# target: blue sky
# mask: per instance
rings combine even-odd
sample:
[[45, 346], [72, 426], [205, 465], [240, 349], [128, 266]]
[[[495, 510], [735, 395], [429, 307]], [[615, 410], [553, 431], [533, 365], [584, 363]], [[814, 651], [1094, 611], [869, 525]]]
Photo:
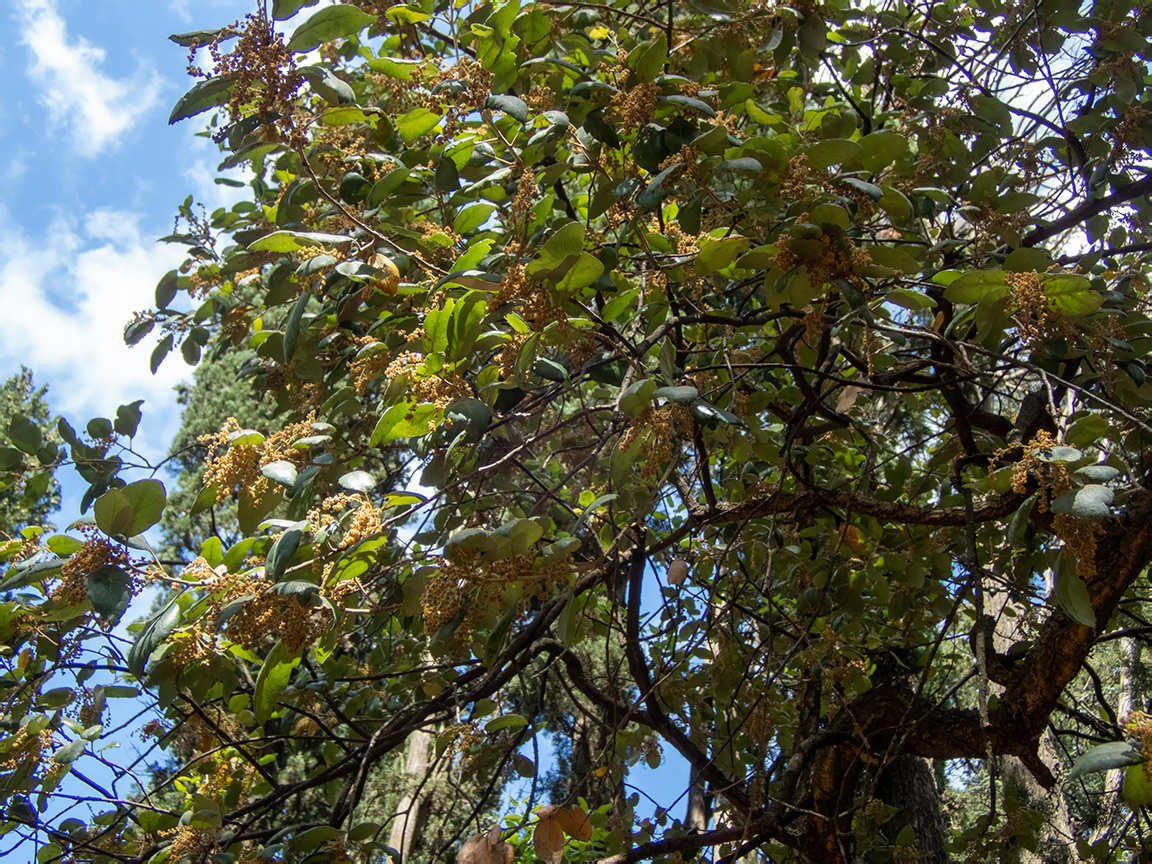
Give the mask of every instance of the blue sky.
[[249, 0], [160, 0], [12, 0], [5, 4], [5, 37], [0, 44], [0, 73], [7, 84], [0, 96], [0, 214], [3, 218], [5, 254], [0, 259], [0, 371], [9, 376], [23, 363], [33, 369], [37, 382], [49, 384], [51, 406], [78, 426], [94, 415], [111, 416], [118, 405], [144, 397], [145, 420], [139, 439], [152, 456], [163, 452], [177, 421], [171, 387], [190, 373], [177, 356], [152, 377], [148, 367], [151, 339], [132, 350], [122, 345], [121, 330], [133, 311], [148, 308], [158, 277], [182, 261], [182, 249], [154, 242], [170, 231], [176, 206], [190, 193], [210, 208], [234, 201], [236, 192], [211, 182], [220, 157], [211, 142], [195, 136], [197, 124], [166, 125], [171, 105], [191, 84], [184, 71], [186, 51], [167, 40], [168, 34], [227, 23], [253, 9]]

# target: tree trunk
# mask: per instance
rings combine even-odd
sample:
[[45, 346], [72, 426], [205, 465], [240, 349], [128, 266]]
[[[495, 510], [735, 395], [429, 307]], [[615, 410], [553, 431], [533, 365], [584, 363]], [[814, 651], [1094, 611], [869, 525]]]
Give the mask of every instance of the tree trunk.
[[901, 755], [884, 768], [877, 779], [876, 797], [898, 810], [893, 818], [883, 826], [885, 836], [889, 843], [894, 843], [901, 830], [909, 825], [914, 830], [918, 864], [946, 864], [948, 858], [945, 826], [934, 771], [927, 760], [913, 755]]
[[[1037, 782], [1032, 772], [1017, 756], [1003, 756], [1001, 763], [1005, 791], [1014, 790], [1021, 805], [1040, 812], [1044, 817], [1044, 823], [1037, 832], [1038, 852], [1021, 849], [1019, 859], [1022, 864], [1071, 864], [1075, 859], [1075, 839], [1067, 800], [1059, 783], [1047, 791]], [[1013, 643], [1026, 635], [1018, 632], [1019, 622], [1023, 621], [1023, 608], [1013, 602], [1007, 593], [998, 593], [987, 597], [987, 612], [995, 618], [995, 626], [992, 633], [994, 650], [998, 654], [1006, 654]], [[1038, 757], [1058, 777], [1060, 764], [1050, 733], [1046, 731], [1039, 739]], [[991, 692], [999, 696], [1006, 688], [992, 684]], [[1009, 617], [1004, 614], [1005, 609], [1015, 609], [1019, 614]], [[1052, 587], [1049, 573], [1050, 592]]]
[[[1122, 721], [1133, 709], [1134, 672], [1139, 661], [1140, 645], [1138, 641], [1130, 637], [1123, 637], [1120, 641], [1119, 690], [1116, 707], [1117, 717]], [[1090, 835], [1089, 842], [1094, 844], [1108, 835], [1112, 829], [1120, 807], [1120, 794], [1123, 781], [1123, 770], [1114, 769], [1107, 772], [1105, 780], [1105, 790], [1095, 825]]]
[[416, 791], [432, 766], [433, 736], [428, 731], [418, 730], [409, 737], [404, 769], [406, 789], [397, 806], [396, 818], [392, 825], [389, 837], [389, 845], [400, 853], [401, 861], [407, 863], [416, 834], [423, 822], [423, 814], [427, 811], [428, 795], [416, 796]]
[[690, 774], [690, 787], [688, 792], [687, 807], [684, 824], [687, 829], [702, 832], [707, 830], [711, 817], [711, 796], [707, 794], [706, 785], [696, 768], [692, 767]]

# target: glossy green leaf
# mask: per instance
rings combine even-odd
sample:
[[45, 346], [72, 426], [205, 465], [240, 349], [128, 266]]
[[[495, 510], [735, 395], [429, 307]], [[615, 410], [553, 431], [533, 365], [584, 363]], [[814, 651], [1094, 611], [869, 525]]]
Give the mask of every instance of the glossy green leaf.
[[44, 444], [43, 435], [38, 425], [30, 419], [20, 414], [13, 414], [9, 422], [8, 431], [9, 440], [20, 450], [28, 454], [35, 454]]
[[288, 566], [300, 545], [303, 534], [301, 530], [294, 528], [284, 531], [274, 542], [265, 560], [265, 576], [271, 581], [279, 581], [284, 574]]
[[1004, 287], [1004, 271], [971, 271], [964, 274], [947, 286], [944, 293], [945, 298], [954, 303], [977, 303], [991, 292]]
[[87, 575], [85, 580], [86, 594], [94, 610], [105, 619], [115, 620], [127, 609], [132, 597], [132, 576], [118, 566], [107, 565]]
[[180, 609], [174, 597], [163, 609], [147, 620], [129, 650], [126, 659], [128, 668], [135, 677], [142, 678], [148, 661], [153, 651], [163, 643], [180, 622]]
[[337, 245], [350, 242], [351, 238], [343, 235], [309, 232], [277, 231], [266, 235], [254, 241], [247, 247], [248, 251], [291, 252], [306, 247], [332, 245]]
[[300, 656], [291, 656], [282, 643], [278, 640], [263, 662], [256, 681], [252, 707], [257, 723], [264, 724], [272, 717], [280, 697], [290, 681], [292, 673], [300, 661]]
[[287, 44], [288, 50], [297, 53], [305, 53], [314, 49], [325, 43], [352, 36], [358, 33], [374, 21], [375, 17], [355, 6], [348, 4], [339, 4], [326, 7], [316, 12], [295, 29]]
[[312, 6], [319, 2], [319, 0], [273, 0], [272, 5], [272, 15], [273, 19], [278, 21], [287, 19], [293, 16], [302, 8]]
[[227, 77], [215, 77], [200, 81], [179, 99], [171, 111], [168, 121], [170, 125], [222, 104], [229, 99], [235, 80]]
[[1078, 757], [1065, 778], [1068, 783], [1088, 774], [1111, 770], [1141, 763], [1143, 759], [1139, 745], [1133, 741], [1117, 741], [1093, 746]]
[[512, 117], [521, 123], [526, 123], [528, 119], [528, 108], [525, 102], [518, 97], [508, 94], [492, 94], [487, 98], [486, 107], [493, 110], [498, 110]]
[[1051, 506], [1052, 512], [1068, 514], [1095, 521], [1101, 521], [1111, 515], [1111, 504], [1115, 493], [1107, 487], [1096, 484], [1090, 484], [1064, 493], [1053, 500]]

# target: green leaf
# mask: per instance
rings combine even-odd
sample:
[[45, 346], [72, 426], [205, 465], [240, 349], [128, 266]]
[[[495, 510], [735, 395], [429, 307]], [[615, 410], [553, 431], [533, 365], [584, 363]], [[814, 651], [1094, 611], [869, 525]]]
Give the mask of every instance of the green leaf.
[[434, 176], [434, 188], [441, 192], [451, 192], [459, 188], [460, 182], [459, 170], [451, 157], [445, 154], [440, 157]]
[[426, 434], [434, 424], [439, 409], [430, 404], [419, 404], [401, 403], [390, 408], [382, 415], [373, 432], [369, 446], [374, 446], [391, 441]]
[[1046, 250], [1034, 248], [1020, 248], [1013, 251], [1005, 258], [1003, 266], [1006, 271], [1015, 272], [1023, 272], [1036, 271], [1043, 274], [1053, 263], [1051, 256]]
[[146, 336], [150, 333], [153, 328], [155, 323], [150, 316], [129, 322], [125, 327], [124, 332], [124, 338], [125, 344], [131, 347], [136, 345]]
[[134, 437], [142, 418], [141, 406], [145, 400], [138, 400], [132, 403], [118, 407], [116, 419], [114, 423], [114, 429], [116, 433], [132, 438]]
[[369, 14], [355, 6], [342, 4], [327, 7], [316, 12], [298, 27], [293, 33], [287, 45], [288, 50], [297, 53], [305, 53], [314, 49], [325, 43], [357, 34], [375, 20], [375, 16]]
[[860, 162], [865, 169], [874, 173], [881, 171], [894, 161], [907, 153], [909, 148], [908, 140], [902, 135], [893, 131], [881, 131], [866, 136], [860, 139]]
[[1070, 782], [1084, 775], [1139, 764], [1144, 760], [1139, 746], [1133, 741], [1117, 741], [1094, 746], [1078, 757], [1067, 775], [1066, 780]]
[[66, 687], [60, 687], [48, 690], [41, 694], [37, 701], [40, 706], [52, 709], [63, 707], [72, 703], [75, 699], [76, 693], [72, 688]]
[[173, 597], [163, 609], [146, 621], [140, 633], [129, 650], [126, 660], [128, 668], [135, 677], [143, 678], [146, 665], [153, 651], [161, 644], [180, 622], [180, 608], [176, 602], [178, 598]]
[[642, 83], [650, 82], [663, 71], [664, 66], [668, 59], [669, 46], [666, 34], [661, 30], [653, 41], [636, 49], [630, 53], [628, 60], [628, 66], [634, 71], [636, 79]]
[[296, 482], [298, 475], [298, 471], [296, 467], [293, 463], [283, 460], [278, 460], [262, 466], [260, 470], [262, 475], [286, 487], [292, 487]]
[[654, 398], [660, 398], [683, 404], [689, 404], [697, 398], [699, 394], [695, 386], [671, 386], [661, 387], [655, 390], [653, 394]]
[[38, 425], [30, 419], [20, 414], [13, 414], [9, 422], [8, 432], [9, 438], [14, 445], [26, 454], [34, 455], [43, 446], [44, 442], [42, 433]]
[[619, 410], [630, 417], [637, 417], [646, 409], [651, 406], [653, 396], [657, 388], [656, 382], [650, 379], [642, 379], [632, 383], [621, 397], [619, 401]]
[[375, 183], [365, 202], [366, 206], [373, 207], [379, 205], [408, 179], [410, 172], [407, 167], [397, 167]]
[[206, 511], [215, 505], [218, 497], [218, 490], [216, 484], [214, 483], [201, 489], [196, 498], [190, 511], [190, 515], [194, 516]]
[[480, 552], [485, 553], [496, 549], [497, 543], [492, 532], [481, 528], [467, 528], [459, 531], [450, 536], [444, 545], [445, 556], [450, 560], [455, 559], [458, 555], [469, 552]]
[[293, 528], [283, 532], [272, 545], [265, 562], [265, 572], [266, 578], [272, 581], [278, 581], [284, 573], [300, 544], [302, 536], [301, 530]]
[[888, 291], [884, 296], [885, 302], [896, 304], [904, 308], [916, 311], [934, 307], [937, 303], [929, 296], [921, 292], [902, 288], [896, 288]]
[[157, 372], [163, 360], [171, 350], [174, 343], [173, 336], [170, 332], [161, 340], [158, 343], [150, 356], [150, 370], [154, 376]]
[[849, 162], [861, 153], [861, 145], [847, 139], [827, 139], [811, 145], [806, 152], [808, 157], [808, 165], [814, 169], [825, 169], [835, 164], [843, 165]]
[[305, 605], [311, 602], [312, 597], [319, 594], [320, 587], [317, 583], [296, 579], [278, 582], [269, 588], [269, 592], [295, 597], [300, 602]]
[[736, 236], [731, 236], [719, 240], [701, 241], [701, 246], [694, 263], [694, 267], [696, 274], [701, 276], [716, 272], [723, 269], [735, 261], [737, 257], [749, 248], [751, 241], [747, 238]]
[[1101, 483], [1113, 480], [1120, 475], [1120, 471], [1111, 465], [1103, 464], [1092, 464], [1080, 468], [1074, 472], [1074, 476], [1080, 477]]
[[1067, 316], [1080, 316], [1096, 311], [1103, 303], [1103, 297], [1090, 287], [1090, 281], [1086, 276], [1079, 274], [1055, 274], [1042, 276], [1042, 286], [1050, 304]]
[[398, 23], [408, 25], [421, 23], [431, 18], [430, 14], [417, 7], [401, 5], [395, 5], [386, 9], [385, 14], [387, 18]]
[[286, 321], [283, 343], [283, 359], [286, 364], [290, 363], [295, 354], [304, 312], [313, 295], [305, 290], [297, 299]]
[[468, 234], [476, 230], [487, 221], [496, 208], [493, 204], [478, 203], [464, 208], [458, 214], [453, 225], [453, 230], [460, 235]]
[[229, 98], [234, 84], [234, 79], [222, 76], [207, 79], [199, 82], [180, 98], [172, 110], [168, 121], [170, 125], [222, 104]]
[[[311, 88], [331, 105], [336, 106], [352, 105], [356, 100], [355, 92], [347, 82], [335, 75], [329, 70], [321, 66], [313, 66], [300, 69], [299, 73], [309, 84]], [[326, 112], [322, 121], [329, 125], [340, 125], [331, 121], [330, 112]], [[365, 119], [365, 115], [361, 112], [357, 112], [360, 120]]]
[[119, 489], [110, 489], [96, 500], [93, 511], [97, 525], [107, 535], [131, 537], [142, 533], [159, 521], [166, 503], [166, 492], [163, 484], [157, 480], [148, 479], [135, 482]]
[[554, 286], [558, 291], [569, 294], [593, 284], [604, 271], [604, 264], [595, 256], [588, 253], [582, 253], [575, 262], [566, 270], [561, 278]]
[[398, 80], [407, 81], [411, 80], [414, 72], [424, 61], [420, 59], [408, 59], [392, 57], [380, 57], [368, 61], [367, 65], [371, 69]]
[[528, 121], [528, 108], [525, 102], [516, 96], [508, 94], [492, 94], [487, 99], [485, 105], [489, 109], [501, 111], [523, 124]]
[[320, 0], [273, 0], [272, 9], [272, 16], [274, 20], [285, 20], [293, 16], [302, 8], [315, 5]]
[[525, 718], [516, 714], [507, 714], [496, 718], [488, 722], [485, 727], [485, 731], [490, 734], [505, 729], [519, 728], [528, 725], [529, 721]]
[[883, 198], [884, 192], [879, 186], [859, 179], [854, 177], [842, 177], [838, 180], [849, 186], [866, 195], [874, 201], [878, 202]]
[[377, 481], [372, 475], [365, 471], [359, 470], [355, 470], [347, 473], [341, 476], [337, 481], [340, 486], [351, 491], [360, 492], [368, 492], [375, 488]]
[[88, 742], [81, 738], [77, 738], [54, 752], [51, 757], [51, 762], [59, 764], [69, 764], [77, 760], [83, 753]]
[[690, 108], [709, 117], [713, 117], [717, 116], [715, 110], [707, 103], [702, 100], [684, 95], [674, 94], [658, 97], [658, 103], [677, 105]]
[[219, 28], [214, 30], [201, 30], [169, 35], [168, 39], [178, 45], [185, 47], [190, 47], [195, 43], [201, 46], [206, 46], [213, 42], [218, 35], [226, 28]]
[[106, 439], [112, 435], [113, 427], [111, 421], [102, 417], [98, 417], [90, 420], [86, 425], [86, 430], [89, 436], [94, 439]]
[[416, 107], [396, 119], [396, 130], [406, 144], [410, 144], [423, 135], [433, 130], [442, 119], [442, 115], [433, 112], [425, 107]]
[[604, 118], [605, 108], [598, 108], [589, 112], [584, 121], [583, 127], [593, 138], [615, 149], [620, 148], [622, 144], [615, 126]]
[[992, 271], [971, 271], [964, 274], [947, 286], [944, 293], [945, 298], [954, 303], [978, 303], [991, 292], [1004, 287], [1004, 272], [999, 270]]
[[507, 633], [519, 613], [519, 606], [517, 602], [511, 602], [497, 623], [488, 634], [483, 652], [483, 659], [486, 665], [491, 666], [497, 657], [504, 644]]
[[887, 246], [877, 245], [868, 247], [867, 251], [874, 265], [886, 268], [892, 271], [899, 271], [908, 276], [918, 273], [921, 268], [921, 263], [909, 253], [903, 249]]
[[763, 169], [762, 165], [757, 159], [749, 157], [740, 157], [723, 161], [716, 166], [713, 173], [720, 174], [730, 174], [747, 177], [757, 177]]
[[280, 696], [288, 685], [293, 671], [300, 661], [300, 656], [290, 656], [282, 642], [278, 640], [262, 664], [256, 683], [252, 707], [257, 724], [264, 724], [272, 717]]
[[284, 496], [282, 490], [277, 489], [270, 494], [266, 494], [258, 498], [253, 496], [248, 489], [240, 489], [237, 511], [237, 519], [242, 532], [246, 534], [252, 534], [257, 530], [260, 524], [279, 504]]
[[87, 575], [85, 582], [87, 596], [96, 612], [107, 620], [116, 620], [127, 609], [132, 597], [132, 577], [118, 566], [107, 565]]
[[1110, 506], [1114, 496], [1112, 490], [1107, 487], [1096, 484], [1090, 484], [1077, 489], [1068, 491], [1053, 500], [1051, 507], [1052, 512], [1068, 514], [1095, 521], [1101, 521], [1109, 516], [1111, 512]]
[[1075, 570], [1075, 563], [1069, 559], [1064, 559], [1056, 578], [1056, 599], [1058, 604], [1069, 617], [1086, 627], [1096, 627], [1096, 618], [1086, 586]]
[[293, 252], [305, 247], [336, 245], [350, 242], [352, 238], [347, 236], [323, 233], [307, 232], [277, 231], [263, 236], [249, 244], [246, 251]]

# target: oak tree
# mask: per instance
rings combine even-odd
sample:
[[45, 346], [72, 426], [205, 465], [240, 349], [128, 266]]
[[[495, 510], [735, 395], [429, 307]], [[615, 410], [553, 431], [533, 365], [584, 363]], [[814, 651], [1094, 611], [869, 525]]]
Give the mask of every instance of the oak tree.
[[[1152, 12], [1135, 3], [882, 3], [734, 0], [544, 4], [274, 0], [236, 24], [171, 37], [190, 51], [197, 80], [170, 118], [205, 120], [227, 167], [251, 168], [242, 203], [207, 214], [180, 206], [185, 264], [158, 284], [155, 308], [128, 325], [129, 343], [159, 333], [151, 361], [214, 364], [243, 353], [238, 372], [280, 410], [258, 429], [230, 419], [203, 440], [208, 456], [191, 515], [235, 503], [238, 538], [196, 537], [190, 562], [161, 566], [140, 538], [171, 505], [156, 470], [130, 454], [140, 406], [59, 433], [88, 483], [86, 534], [46, 537], [42, 551], [10, 544], [1, 614], [5, 830], [39, 843], [41, 860], [155, 861], [382, 860], [395, 823], [364, 818], [375, 766], [424, 740], [426, 775], [447, 778], [462, 822], [430, 858], [465, 862], [682, 860], [715, 849], [715, 860], [835, 861], [1022, 857], [1042, 848], [1117, 861], [1147, 844], [1136, 773], [1152, 767], [1152, 719], [1124, 706], [1104, 664], [1148, 635], [1145, 571], [1152, 556], [1148, 279], [1152, 123], [1144, 106]], [[100, 750], [133, 727], [107, 721], [107, 700], [130, 695], [153, 706], [144, 734], [178, 764], [160, 790], [136, 781], [137, 761]], [[583, 732], [563, 783], [528, 782], [527, 801], [495, 798], [504, 777], [542, 773], [537, 754], [561, 704]], [[693, 778], [646, 815], [628, 785], [638, 763], [687, 762]], [[122, 644], [107, 629], [145, 585], [161, 584], [172, 598]], [[966, 784], [966, 824], [939, 811], [939, 791]], [[396, 485], [380, 484], [371, 464], [401, 465]], [[305, 758], [306, 770], [287, 779], [278, 767]], [[1123, 789], [1103, 772], [1127, 768]]]

